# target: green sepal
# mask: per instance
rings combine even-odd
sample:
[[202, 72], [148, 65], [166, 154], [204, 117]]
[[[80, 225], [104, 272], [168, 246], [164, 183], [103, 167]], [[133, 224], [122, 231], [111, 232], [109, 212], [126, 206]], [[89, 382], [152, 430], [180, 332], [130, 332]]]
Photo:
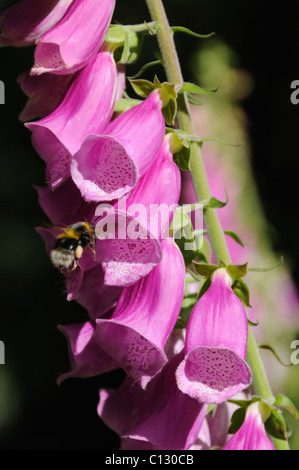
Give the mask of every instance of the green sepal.
[[294, 418], [299, 422], [299, 413], [295, 405], [294, 404], [288, 397], [283, 394], [277, 394], [275, 397], [274, 405], [285, 409], [286, 410], [290, 413], [291, 413]]
[[213, 32], [206, 34], [201, 34], [194, 32], [191, 30], [185, 27], [179, 26], [173, 26], [170, 28], [173, 33], [180, 32], [186, 33], [192, 36], [203, 39], [209, 38], [215, 35], [215, 32]]
[[239, 430], [243, 423], [245, 418], [246, 411], [246, 407], [240, 407], [232, 414], [231, 421], [228, 432], [230, 434], [234, 434]]
[[195, 293], [184, 298], [182, 304], [181, 310], [176, 324], [175, 328], [186, 328], [187, 326], [188, 321], [194, 306], [197, 300], [197, 296]]
[[238, 234], [233, 231], [229, 230], [224, 230], [224, 233], [230, 237], [239, 244], [243, 247], [245, 247], [247, 243], [245, 244], [242, 240]]
[[144, 98], [146, 98], [149, 94], [155, 90], [159, 89], [160, 96], [162, 103], [162, 110], [165, 120], [168, 125], [173, 125], [176, 114], [177, 108], [176, 98], [177, 94], [174, 85], [168, 82], [161, 83], [155, 75], [154, 83], [144, 79], [129, 79], [129, 83], [130, 82], [136, 94]]
[[247, 261], [245, 264], [239, 265], [227, 265], [226, 268], [229, 274], [233, 280], [235, 280], [245, 276], [247, 273], [247, 263], [248, 265]]
[[270, 415], [269, 417], [265, 422], [265, 428], [268, 433], [273, 437], [277, 439], [283, 440], [287, 441], [285, 423], [280, 411], [278, 410], [272, 410]]
[[141, 103], [141, 101], [139, 100], [124, 98], [116, 100], [114, 108], [114, 113], [118, 114], [118, 115], [131, 108]]
[[203, 278], [200, 283], [198, 293], [198, 299], [202, 297], [207, 291], [209, 288], [211, 284], [211, 280], [208, 276], [208, 278]]
[[258, 346], [260, 347], [258, 348], [271, 351], [272, 353], [281, 365], [285, 367], [292, 367], [293, 365], [293, 363], [291, 363], [287, 364], [283, 362], [277, 353], [274, 348], [269, 345], [263, 344], [262, 344]]
[[181, 85], [178, 85], [176, 88], [177, 93], [182, 93], [186, 92], [196, 94], [201, 94], [199, 95], [206, 94], [211, 94], [215, 93], [218, 89], [219, 88], [213, 89], [205, 89], [193, 83], [189, 82], [185, 82]]
[[196, 273], [203, 277], [209, 277], [219, 268], [218, 266], [209, 264], [201, 263], [194, 261], [193, 262], [193, 263]]
[[250, 293], [248, 287], [244, 281], [242, 280], [244, 279], [237, 278], [232, 285], [232, 289], [233, 291], [245, 306], [248, 307], [252, 308], [251, 304], [250, 303]]
[[214, 417], [217, 410], [218, 405], [216, 404], [210, 404], [207, 406], [206, 415], [207, 416], [212, 419]]
[[107, 33], [105, 37], [106, 48], [112, 52], [117, 63], [130, 64], [136, 61], [140, 53], [142, 45], [142, 37], [135, 32], [124, 26], [120, 25], [110, 25]]
[[139, 79], [135, 80], [129, 79], [129, 81], [136, 94], [143, 98], [146, 98], [150, 93], [156, 89], [156, 86], [151, 82], [147, 80], [143, 79]]
[[174, 161], [181, 170], [186, 171], [190, 171], [191, 147], [190, 143], [186, 137], [185, 133], [179, 130], [166, 127], [166, 132], [169, 136], [169, 140], [170, 148], [173, 154]]
[[280, 268], [283, 264], [284, 261], [282, 255], [280, 261], [278, 264], [268, 268], [264, 268], [252, 267], [248, 268], [248, 271], [255, 272], [266, 272], [274, 270]]
[[261, 400], [260, 397], [253, 397], [252, 399], [244, 400], [233, 399], [229, 399], [227, 400], [228, 402], [236, 405], [242, 408], [246, 408], [252, 403], [255, 401], [259, 401]]
[[162, 111], [166, 124], [170, 125], [174, 125], [175, 118], [177, 110], [177, 104], [176, 99], [172, 98], [169, 98], [168, 104], [164, 107], [163, 106]]

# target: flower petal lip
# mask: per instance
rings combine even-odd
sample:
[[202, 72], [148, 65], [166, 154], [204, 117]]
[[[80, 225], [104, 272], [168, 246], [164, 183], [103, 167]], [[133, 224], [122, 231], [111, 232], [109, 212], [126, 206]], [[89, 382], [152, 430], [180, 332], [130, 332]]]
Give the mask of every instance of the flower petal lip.
[[198, 301], [192, 311], [188, 322], [186, 334], [186, 354], [176, 373], [179, 389], [200, 401], [220, 404], [250, 385], [252, 378], [251, 369], [245, 361], [246, 353], [248, 328], [246, 311], [243, 305], [231, 288], [232, 280], [224, 267], [215, 271], [211, 278], [211, 285], [207, 291]]
[[136, 184], [139, 178], [147, 172], [157, 157], [163, 142], [165, 130], [165, 123], [161, 108], [162, 104], [159, 93], [153, 91], [142, 103], [124, 112], [107, 125], [103, 133], [97, 133], [100, 135], [91, 135], [86, 138], [81, 147], [73, 156], [71, 167], [72, 178], [86, 200], [99, 202], [113, 200], [129, 192]]
[[[111, 205], [111, 209], [105, 209], [106, 214], [105, 219], [101, 219], [96, 225], [96, 235], [98, 239], [95, 246], [97, 262], [102, 264], [105, 273], [104, 284], [114, 286], [126, 286], [134, 284], [142, 277], [146, 276], [155, 266], [159, 264], [162, 258], [161, 243], [146, 230], [145, 237], [141, 239], [131, 240], [127, 235], [127, 227], [133, 218], [124, 211], [115, 211]], [[99, 230], [99, 224], [106, 225], [107, 229], [104, 240]], [[121, 236], [124, 231], [124, 237]]]
[[227, 348], [221, 348], [199, 347], [192, 350], [185, 358], [179, 366], [176, 372], [177, 380], [178, 385], [181, 391], [202, 402], [210, 404], [220, 404], [246, 388], [250, 385], [252, 378], [251, 370], [247, 363], [237, 354], [233, 351]]
[[26, 46], [34, 44], [37, 39], [44, 33], [53, 27], [63, 16], [71, 4], [73, 0], [44, 0], [37, 5], [36, 0], [21, 0], [3, 12], [0, 16], [2, 33], [0, 36], [0, 47], [9, 45], [18, 46]]
[[138, 167], [126, 152], [121, 143], [112, 136], [106, 135], [89, 135], [83, 143], [79, 151], [75, 154], [71, 164], [71, 176], [86, 201], [92, 202], [111, 201], [124, 195], [134, 188], [137, 182], [139, 177]]
[[58, 106], [75, 76], [75, 74], [65, 75], [56, 75], [48, 73], [38, 76], [34, 76], [30, 75], [30, 70], [27, 70], [20, 75], [17, 80], [20, 84], [21, 90], [29, 97], [24, 108], [18, 118], [23, 122], [38, 118], [42, 118], [52, 113]]
[[57, 327], [66, 337], [68, 341], [69, 354], [71, 365], [71, 369], [70, 371], [59, 376], [57, 380], [58, 384], [67, 378], [74, 377], [89, 377], [107, 372], [118, 368], [117, 363], [99, 348], [93, 339], [94, 327], [89, 321], [82, 324], [60, 325]]
[[98, 319], [95, 334], [95, 339], [103, 349], [117, 361], [132, 378], [140, 380], [141, 386], [145, 386], [149, 380], [159, 372], [167, 360], [164, 348], [167, 340], [177, 320], [180, 311], [184, 293], [185, 273], [185, 267], [182, 255], [172, 239], [164, 239], [162, 243], [162, 261], [150, 273], [132, 286], [123, 289], [115, 309], [110, 319]]
[[106, 127], [112, 116], [115, 100], [117, 75], [115, 63], [112, 56], [109, 52], [99, 52], [74, 79], [59, 106], [48, 116], [38, 121], [25, 124], [32, 132], [32, 143], [38, 153], [47, 162], [46, 177], [51, 189], [55, 189], [70, 176], [70, 163], [73, 155], [80, 147], [85, 138], [92, 133], [100, 133]]
[[58, 24], [38, 38], [35, 54], [35, 64], [32, 70], [32, 74], [39, 74], [49, 72], [56, 74], [68, 74], [76, 71], [83, 67], [96, 55], [102, 44], [111, 20], [115, 5], [115, 0], [73, 0], [72, 4], [64, 16]]

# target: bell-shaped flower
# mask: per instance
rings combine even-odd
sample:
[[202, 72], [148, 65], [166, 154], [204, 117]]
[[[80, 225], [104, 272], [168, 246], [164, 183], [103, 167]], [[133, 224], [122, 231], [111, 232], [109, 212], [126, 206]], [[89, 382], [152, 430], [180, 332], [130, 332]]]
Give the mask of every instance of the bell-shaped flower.
[[165, 123], [162, 111], [162, 104], [159, 92], [155, 90], [140, 104], [122, 113], [109, 124], [101, 135], [90, 135], [86, 138], [81, 147], [74, 155], [71, 166], [71, 176], [86, 201], [112, 201], [131, 191], [138, 181], [149, 169], [157, 157], [164, 138], [165, 128]]
[[39, 204], [42, 209], [54, 225], [60, 227], [65, 227], [79, 221], [85, 221], [92, 223], [96, 209], [96, 204], [86, 202], [81, 195], [71, 178], [69, 178], [53, 191], [48, 187], [36, 187]]
[[73, 293], [70, 284], [70, 276], [68, 283], [67, 281], [68, 300], [72, 300], [74, 298], [76, 302], [83, 306], [87, 311], [91, 320], [94, 320], [106, 314], [114, 308], [123, 288], [116, 286], [107, 286], [104, 282], [104, 272], [101, 266], [97, 262], [89, 269], [85, 269], [83, 273], [82, 280], [79, 289]]
[[254, 402], [247, 407], [247, 408], [244, 422], [236, 433], [231, 438], [221, 450], [275, 450], [275, 448], [268, 436], [265, 429], [264, 422], [269, 416], [268, 412], [264, 410], [264, 404], [261, 402]]
[[211, 285], [207, 291], [198, 301], [194, 307], [188, 322], [186, 334], [185, 358], [179, 366], [176, 373], [179, 389], [204, 403], [213, 403], [220, 404], [250, 385], [252, 376], [251, 371], [245, 360], [246, 355], [248, 326], [246, 312], [242, 303], [231, 288], [232, 280], [225, 268], [220, 268], [215, 271], [211, 277]]
[[19, 116], [19, 119], [24, 122], [33, 119], [45, 117], [52, 113], [57, 107], [62, 99], [74, 76], [74, 74], [66, 75], [54, 75], [50, 73], [47, 73], [40, 76], [32, 76], [28, 70], [27, 70], [18, 77], [18, 81], [22, 90], [29, 98]]
[[46, 72], [50, 72], [56, 74], [70, 74], [82, 68], [94, 57], [101, 47], [105, 36], [109, 26], [115, 5], [115, 0], [73, 0], [70, 7], [60, 21], [52, 28], [38, 38], [35, 53], [35, 64], [32, 70], [32, 74], [41, 74]]
[[99, 348], [93, 339], [94, 327], [89, 321], [82, 324], [60, 325], [58, 328], [66, 337], [68, 341], [68, 345], [71, 367], [70, 371], [59, 376], [57, 382], [60, 383], [67, 378], [74, 377], [80, 378], [93, 376], [105, 373], [109, 371], [117, 369], [119, 366], [115, 361]]
[[59, 22], [69, 7], [73, 0], [45, 0], [37, 3], [36, 0], [20, 0], [19, 2], [5, 10], [0, 17], [2, 33], [0, 36], [0, 46], [6, 46], [10, 45], [17, 46], [26, 46], [34, 44], [39, 37], [54, 26]]
[[159, 372], [167, 360], [164, 348], [167, 340], [178, 318], [184, 294], [185, 268], [183, 257], [173, 239], [169, 238], [162, 241], [162, 261], [145, 277], [133, 285], [123, 289], [113, 314], [109, 319], [98, 319], [94, 337], [101, 348], [114, 358], [130, 377], [140, 381], [141, 386], [146, 386], [147, 382]]
[[[102, 219], [96, 226], [96, 233], [100, 240], [96, 245], [97, 260], [102, 263], [105, 273], [105, 283], [109, 285], [129, 285], [134, 283], [142, 277], [148, 274], [153, 267], [160, 262], [160, 240], [168, 235], [168, 229], [178, 202], [180, 193], [180, 172], [177, 166], [173, 161], [172, 154], [170, 150], [168, 138], [166, 137], [158, 155], [153, 164], [144, 176], [140, 179], [128, 198], [124, 197], [114, 205], [110, 220], [114, 234], [110, 233], [107, 227], [107, 219]], [[122, 226], [122, 230], [114, 230], [116, 224], [114, 218], [116, 214], [118, 224]], [[107, 231], [100, 235], [99, 230], [104, 224]], [[114, 240], [109, 239], [110, 235]]]
[[114, 431], [122, 437], [124, 448], [128, 450], [139, 449], [183, 450], [188, 449], [196, 442], [205, 418], [207, 406], [198, 402], [180, 391], [177, 386], [175, 376], [175, 370], [182, 357], [182, 353], [173, 358], [149, 384], [144, 392], [137, 384], [127, 378], [118, 391], [101, 390], [98, 408], [98, 413], [107, 426], [111, 427]]
[[100, 52], [94, 59], [87, 64], [74, 80], [60, 104], [50, 115], [38, 121], [25, 124], [32, 132], [32, 143], [36, 150], [47, 164], [46, 175], [49, 186], [54, 189], [70, 176], [70, 164], [72, 156], [80, 147], [86, 136], [93, 133], [101, 132], [107, 125], [111, 118], [114, 106], [116, 89], [116, 67], [112, 55], [108, 52]]

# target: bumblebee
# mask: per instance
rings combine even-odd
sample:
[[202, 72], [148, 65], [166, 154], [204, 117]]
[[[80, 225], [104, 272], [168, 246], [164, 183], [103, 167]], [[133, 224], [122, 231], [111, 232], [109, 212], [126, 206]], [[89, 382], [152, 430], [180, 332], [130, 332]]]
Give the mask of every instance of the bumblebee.
[[78, 261], [83, 256], [83, 251], [86, 246], [90, 246], [94, 254], [94, 249], [96, 238], [94, 225], [86, 222], [78, 222], [67, 227], [58, 237], [50, 254], [51, 260], [55, 267], [62, 271], [72, 271], [76, 269]]

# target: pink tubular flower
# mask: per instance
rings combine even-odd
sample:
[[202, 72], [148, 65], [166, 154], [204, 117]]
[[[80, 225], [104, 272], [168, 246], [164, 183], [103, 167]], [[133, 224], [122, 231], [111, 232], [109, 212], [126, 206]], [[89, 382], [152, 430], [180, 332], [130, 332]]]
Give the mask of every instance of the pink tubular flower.
[[109, 124], [104, 131], [103, 135], [91, 135], [86, 138], [81, 147], [74, 155], [71, 166], [71, 176], [86, 201], [110, 201], [118, 198], [129, 192], [136, 184], [139, 178], [143, 176], [153, 163], [159, 152], [165, 132], [165, 123], [161, 108], [162, 105], [159, 92], [154, 91], [140, 104], [124, 112]]
[[40, 76], [34, 76], [30, 75], [30, 71], [26, 71], [17, 78], [22, 90], [29, 98], [23, 110], [19, 116], [20, 121], [26, 121], [37, 118], [42, 118], [50, 114], [56, 109], [64, 95], [74, 76], [74, 74], [59, 76], [48, 73]]
[[198, 402], [180, 391], [177, 387], [175, 377], [175, 370], [182, 356], [180, 354], [173, 358], [149, 384], [146, 390], [142, 392], [138, 386], [127, 379], [118, 391], [101, 390], [98, 408], [98, 413], [105, 423], [122, 437], [124, 446], [127, 450], [151, 448], [166, 450], [183, 450], [188, 449], [196, 442], [205, 417], [207, 406]]
[[76, 324], [64, 326], [59, 326], [59, 330], [66, 336], [69, 346], [69, 353], [71, 365], [71, 371], [60, 375], [57, 381], [59, 384], [67, 378], [73, 377], [82, 378], [102, 374], [118, 368], [117, 363], [99, 348], [93, 339], [94, 326], [89, 322], [81, 324]]
[[[173, 161], [167, 137], [165, 138], [160, 151], [152, 166], [139, 181], [127, 199], [123, 198], [112, 208], [117, 210], [118, 224], [122, 223], [126, 235], [125, 239], [111, 240], [99, 240], [96, 246], [97, 260], [102, 263], [105, 273], [105, 283], [109, 285], [130, 285], [149, 273], [154, 266], [160, 262], [160, 240], [166, 235], [179, 199], [180, 189], [180, 171]], [[99, 232], [99, 225], [106, 225], [107, 219], [102, 219], [96, 227], [97, 237], [102, 238]], [[113, 212], [110, 219], [114, 229], [115, 225]], [[105, 238], [108, 233], [104, 233]]]
[[275, 450], [274, 446], [270, 440], [265, 430], [264, 421], [268, 418], [269, 414], [263, 410], [263, 404], [260, 402], [254, 402], [247, 408], [244, 422], [239, 429], [221, 450]]
[[17, 46], [27, 46], [33, 44], [44, 33], [54, 26], [64, 15], [73, 0], [44, 0], [37, 4], [36, 0], [22, 0], [17, 3], [3, 12], [0, 16], [2, 33], [0, 36], [0, 46], [6, 46], [10, 45]]
[[46, 72], [50, 72], [56, 74], [70, 74], [84, 67], [96, 54], [102, 45], [105, 36], [109, 26], [115, 5], [115, 0], [73, 0], [72, 4], [64, 16], [59, 23], [39, 37], [35, 53], [35, 64], [31, 72], [38, 75]]
[[37, 152], [47, 162], [47, 181], [53, 190], [70, 176], [70, 163], [72, 156], [80, 147], [86, 136], [92, 133], [101, 132], [107, 125], [112, 115], [115, 100], [116, 86], [116, 67], [111, 54], [107, 52], [100, 52], [80, 73], [72, 83], [63, 100], [53, 113], [39, 121], [25, 124], [32, 132], [32, 142]]
[[139, 281], [132, 286], [124, 288], [112, 316], [108, 319], [98, 319], [94, 337], [101, 348], [117, 361], [127, 374], [136, 380], [138, 379], [143, 387], [159, 372], [167, 360], [164, 350], [165, 344], [177, 320], [181, 307], [184, 291], [185, 269], [184, 261], [180, 251], [171, 238], [162, 241], [162, 262], [152, 270], [149, 275]]
[[207, 292], [201, 297], [193, 309], [187, 325], [185, 353], [185, 358], [179, 366], [176, 373], [179, 389], [202, 402], [220, 404], [251, 384], [251, 371], [245, 360], [246, 354], [248, 329], [246, 312], [244, 306], [231, 289], [232, 280], [224, 267], [215, 271], [211, 278], [211, 285]]
[[86, 203], [71, 178], [69, 178], [53, 191], [48, 187], [36, 187], [38, 195], [39, 205], [54, 225], [64, 227], [76, 222], [85, 220], [90, 223], [93, 221], [96, 208], [96, 204]]

